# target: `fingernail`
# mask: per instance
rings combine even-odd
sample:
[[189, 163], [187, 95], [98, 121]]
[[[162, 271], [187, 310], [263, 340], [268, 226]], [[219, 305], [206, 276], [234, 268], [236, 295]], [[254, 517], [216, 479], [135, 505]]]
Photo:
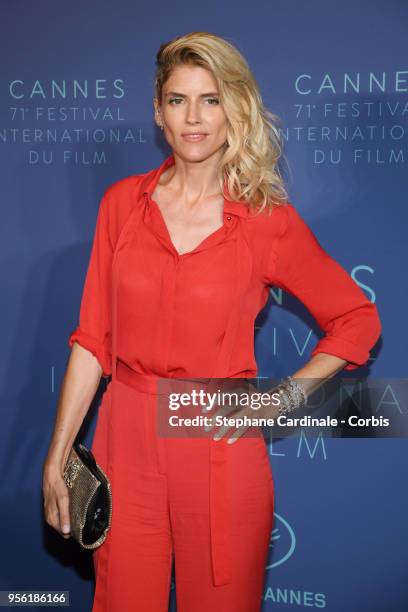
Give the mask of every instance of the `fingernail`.
[[70, 526], [66, 524], [64, 526], [63, 524], [62, 531], [65, 533], [69, 533], [70, 531]]

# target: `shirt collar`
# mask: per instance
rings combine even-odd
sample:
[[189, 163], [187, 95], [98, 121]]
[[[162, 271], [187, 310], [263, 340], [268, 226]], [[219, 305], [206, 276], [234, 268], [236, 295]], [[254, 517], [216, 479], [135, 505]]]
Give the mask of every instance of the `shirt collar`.
[[[175, 163], [174, 155], [172, 153], [163, 161], [161, 165], [148, 173], [149, 178], [147, 182], [143, 193], [151, 197], [152, 194], [157, 184], [162, 173], [169, 167]], [[245, 203], [232, 200], [228, 198], [224, 197], [224, 213], [233, 214], [240, 217], [248, 217], [250, 214], [249, 206]], [[228, 189], [225, 180], [224, 185], [224, 189], [225, 193], [228, 193]]]

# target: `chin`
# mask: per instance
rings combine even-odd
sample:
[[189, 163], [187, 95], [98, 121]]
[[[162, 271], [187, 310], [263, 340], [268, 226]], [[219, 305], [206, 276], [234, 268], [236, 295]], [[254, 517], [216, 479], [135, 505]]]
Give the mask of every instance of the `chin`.
[[196, 162], [204, 161], [212, 156], [217, 154], [223, 146], [213, 149], [209, 150], [208, 148], [200, 147], [197, 145], [193, 147], [182, 147], [178, 150], [174, 148], [174, 152], [185, 161]]

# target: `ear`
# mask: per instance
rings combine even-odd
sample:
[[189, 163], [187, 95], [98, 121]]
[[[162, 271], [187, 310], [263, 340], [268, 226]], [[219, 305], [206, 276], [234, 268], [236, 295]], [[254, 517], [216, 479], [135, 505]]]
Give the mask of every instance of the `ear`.
[[162, 125], [162, 120], [160, 106], [156, 97], [154, 97], [153, 100], [154, 108], [155, 120], [156, 124], [160, 127], [161, 123]]

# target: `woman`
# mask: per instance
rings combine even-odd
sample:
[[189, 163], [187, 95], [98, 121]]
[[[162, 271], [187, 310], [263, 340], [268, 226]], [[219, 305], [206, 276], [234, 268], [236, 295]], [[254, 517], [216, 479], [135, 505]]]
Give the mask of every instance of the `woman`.
[[[112, 527], [104, 544], [93, 552], [96, 582], [93, 611], [167, 611], [172, 564], [174, 555], [178, 612], [224, 611], [251, 612], [260, 611], [274, 504], [273, 481], [264, 441], [261, 436], [232, 437], [220, 429], [218, 442], [211, 434], [199, 437], [158, 436], [159, 379], [204, 377], [232, 379], [256, 377], [257, 371], [253, 343], [253, 321], [266, 302], [272, 284], [293, 293], [309, 309], [326, 335], [318, 342], [309, 361], [291, 377], [306, 397], [320, 380], [365, 364], [381, 330], [377, 310], [347, 273], [324, 250], [294, 207], [289, 202], [277, 165], [282, 150], [273, 115], [264, 108], [255, 80], [243, 56], [226, 40], [206, 32], [193, 32], [162, 45], [158, 53], [154, 103], [155, 118], [173, 152], [160, 166], [144, 174], [128, 176], [109, 186], [102, 197], [81, 305], [79, 325], [68, 340], [72, 350], [61, 393], [54, 434], [43, 471], [46, 521], [61, 533], [69, 529], [68, 499], [61, 472], [102, 375], [112, 377], [100, 406], [92, 450], [111, 480], [113, 500]], [[277, 415], [277, 408], [269, 406], [262, 414]]]

